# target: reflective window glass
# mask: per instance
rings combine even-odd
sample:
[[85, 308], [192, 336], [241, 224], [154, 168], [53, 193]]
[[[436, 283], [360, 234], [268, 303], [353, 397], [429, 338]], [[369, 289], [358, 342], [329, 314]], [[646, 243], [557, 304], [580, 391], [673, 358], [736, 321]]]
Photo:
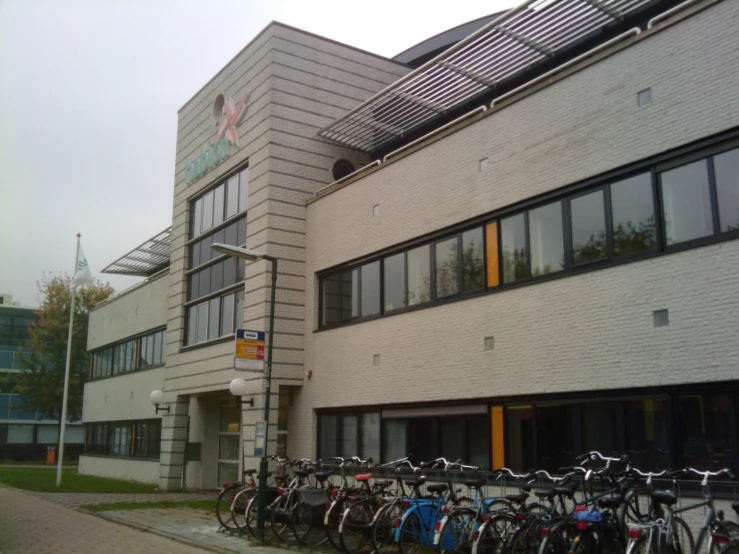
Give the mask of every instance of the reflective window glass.
[[713, 226], [706, 160], [701, 160], [684, 166], [661, 173], [660, 177], [663, 200], [663, 211], [667, 244], [670, 245], [707, 236], [713, 235]]
[[401, 253], [384, 259], [384, 311], [389, 312], [406, 306], [405, 273], [405, 254]]
[[237, 175], [228, 180], [226, 187], [226, 217], [228, 218], [234, 215], [238, 212], [239, 179]]
[[341, 320], [340, 301], [341, 303], [341, 275], [336, 275], [323, 279], [323, 296], [322, 300], [323, 314], [322, 320], [324, 325], [339, 323]]
[[238, 221], [237, 239], [238, 239], [237, 246], [243, 246], [246, 242], [246, 222], [247, 224], [246, 215]]
[[236, 293], [235, 300], [235, 306], [234, 310], [235, 314], [235, 329], [239, 329], [243, 328], [244, 308], [244, 290], [241, 290]]
[[375, 463], [379, 463], [380, 459], [380, 413], [369, 413], [362, 415], [362, 451], [360, 455], [361, 459], [372, 459]]
[[536, 406], [537, 416], [537, 428], [538, 462], [536, 466], [551, 472], [558, 472], [559, 468], [572, 463], [573, 453], [573, 433], [571, 409], [570, 405], [544, 406]]
[[197, 329], [196, 333], [195, 342], [202, 342], [207, 340], [208, 314], [208, 302], [203, 302], [197, 306]]
[[163, 357], [163, 350], [162, 333], [158, 332], [152, 336], [153, 350], [153, 357], [152, 355], [153, 364], [157, 365], [161, 364]]
[[338, 425], [338, 416], [334, 415], [322, 415], [320, 418], [320, 433], [321, 437], [320, 442], [320, 456], [324, 459], [331, 457], [337, 456], [338, 452], [338, 438], [339, 434]]
[[531, 406], [515, 406], [506, 409], [507, 421], [507, 427], [508, 459], [509, 467], [515, 471], [525, 471], [534, 466], [534, 461], [533, 448], [534, 444], [533, 423], [533, 414]]
[[730, 394], [692, 394], [679, 396], [678, 400], [680, 436], [682, 441], [683, 465], [715, 471], [732, 465], [732, 448]]
[[221, 223], [224, 219], [224, 211], [225, 189], [225, 184], [222, 184], [216, 188], [214, 192], [214, 208], [213, 225], [215, 226]]
[[196, 237], [200, 235], [202, 231], [202, 218], [203, 200], [199, 198], [194, 204], [193, 211], [192, 234], [192, 238]]
[[345, 457], [352, 456], [351, 452], [359, 452], [358, 445], [358, 417], [353, 415], [348, 415], [341, 417], [341, 432], [340, 449], [341, 455]]
[[191, 249], [190, 268], [197, 267], [201, 262], [200, 255], [201, 257], [200, 246], [202, 242], [198, 241], [190, 247]]
[[245, 280], [245, 267], [246, 261], [242, 259], [238, 259], [235, 264], [236, 274], [236, 282], [240, 282]]
[[208, 339], [214, 339], [220, 336], [219, 330], [220, 320], [220, 298], [214, 298], [209, 301], [208, 320]]
[[224, 243], [230, 245], [239, 246], [238, 235], [238, 222], [234, 222], [225, 229]]
[[574, 264], [580, 264], [607, 258], [607, 246], [603, 192], [599, 190], [570, 200], [572, 227], [572, 236]]
[[523, 213], [500, 221], [501, 239], [502, 250], [501, 254], [503, 270], [503, 283], [511, 283], [526, 278], [527, 274], [526, 255], [525, 222]]
[[615, 256], [631, 254], [648, 250], [656, 247], [656, 238], [655, 219], [652, 192], [652, 181], [650, 173], [645, 173], [618, 182], [610, 185], [613, 226], [614, 252]]
[[249, 178], [249, 168], [247, 167], [240, 173], [239, 178], [239, 212], [243, 211], [247, 209], [248, 200]]
[[212, 190], [203, 197], [203, 205], [202, 228], [203, 232], [207, 231], [212, 228], [213, 224], [213, 198], [214, 194]]
[[556, 202], [530, 211], [528, 216], [531, 259], [531, 270], [532, 276], [546, 275], [564, 269], [564, 246], [561, 202]]
[[361, 315], [364, 316], [374, 315], [380, 312], [380, 261], [375, 261], [361, 267]]
[[483, 229], [480, 227], [462, 233], [462, 266], [463, 290], [466, 292], [478, 290], [484, 288], [484, 264]]
[[210, 237], [210, 243], [207, 248], [209, 252], [209, 259], [214, 259], [221, 255], [210, 246], [210, 245], [218, 243], [219, 244], [223, 244], [225, 241], [225, 229], [221, 229]]
[[436, 297], [441, 298], [459, 293], [459, 262], [458, 239], [456, 236], [452, 238], [436, 244], [435, 247], [435, 273]]
[[616, 452], [623, 452], [625, 448], [624, 426], [622, 416], [621, 402], [600, 402], [598, 403], [586, 403], [581, 406], [582, 434], [583, 451]]
[[406, 420], [398, 419], [386, 419], [382, 422], [384, 429], [383, 439], [384, 445], [384, 461], [390, 461], [402, 458], [407, 455], [406, 442], [406, 435], [407, 427]]
[[199, 286], [200, 276], [199, 272], [192, 274], [189, 278], [189, 291], [188, 298], [191, 300], [195, 299], [199, 297]]
[[666, 399], [643, 399], [624, 402], [625, 414], [625, 426], [627, 446], [627, 451], [635, 467], [650, 467], [654, 471], [671, 468], [672, 456], [668, 442], [668, 413]]
[[225, 260], [214, 264], [211, 268], [211, 285], [210, 287], [212, 293], [223, 288], [223, 275]]
[[199, 282], [198, 297], [205, 296], [211, 292], [210, 283], [210, 276], [212, 267], [207, 267], [199, 272]]
[[223, 287], [225, 288], [235, 284], [237, 281], [237, 258], [230, 257], [223, 261]]
[[407, 254], [408, 274], [408, 305], [414, 305], [426, 302], [431, 299], [430, 247], [427, 245], [410, 250]]
[[714, 156], [714, 165], [719, 209], [720, 227], [722, 232], [739, 230], [739, 148]]

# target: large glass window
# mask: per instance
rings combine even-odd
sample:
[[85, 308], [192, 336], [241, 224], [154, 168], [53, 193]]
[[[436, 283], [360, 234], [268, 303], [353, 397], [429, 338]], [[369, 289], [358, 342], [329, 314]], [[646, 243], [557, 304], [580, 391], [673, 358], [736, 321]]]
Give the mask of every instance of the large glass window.
[[570, 200], [573, 257], [575, 265], [603, 259], [607, 257], [607, 246], [603, 192], [602, 189]]
[[536, 467], [544, 469], [550, 472], [558, 472], [559, 468], [572, 464], [575, 453], [573, 449], [573, 433], [571, 407], [567, 405], [545, 406], [539, 404], [536, 408], [537, 412], [537, 427], [538, 461]]
[[530, 211], [528, 218], [531, 255], [531, 272], [533, 276], [543, 275], [564, 269], [564, 254], [562, 212], [561, 202], [556, 202]]
[[406, 420], [387, 419], [383, 421], [384, 435], [384, 447], [385, 459], [382, 461], [393, 461], [403, 458], [407, 455], [406, 444]]
[[621, 402], [600, 402], [598, 403], [586, 403], [581, 406], [583, 452], [596, 450], [602, 453], [619, 452], [625, 452], [625, 437]]
[[625, 414], [625, 428], [628, 453], [635, 467], [653, 467], [652, 471], [658, 471], [671, 468], [672, 453], [669, 447], [667, 429], [667, 418], [668, 414], [666, 398], [648, 398], [624, 402]]
[[405, 273], [405, 253], [401, 253], [396, 255], [388, 257], [384, 259], [384, 311], [389, 312], [406, 306]]
[[485, 273], [484, 258], [483, 231], [482, 226], [462, 233], [462, 285], [465, 292], [480, 290], [484, 288], [484, 277]]
[[95, 379], [163, 365], [165, 361], [164, 345], [166, 340], [166, 331], [161, 330], [133, 339], [126, 340], [118, 344], [103, 348], [92, 352], [91, 371], [91, 378]]
[[458, 236], [435, 244], [435, 256], [436, 294], [437, 298], [441, 298], [459, 293], [459, 263]]
[[660, 177], [663, 200], [663, 214], [665, 222], [666, 240], [669, 245], [708, 236], [713, 234], [713, 225], [707, 166], [706, 160], [701, 160], [696, 162], [661, 173]]
[[515, 471], [525, 471], [534, 466], [534, 455], [533, 451], [534, 441], [533, 410], [531, 406], [517, 406], [507, 408], [507, 424], [508, 461], [509, 467]]
[[430, 288], [431, 284], [430, 251], [428, 244], [408, 251], [407, 261], [408, 265], [408, 304], [411, 306], [427, 302], [431, 299], [431, 292]]
[[653, 202], [652, 179], [650, 173], [644, 173], [610, 185], [613, 232], [614, 253], [616, 256], [632, 254], [649, 250], [656, 247], [656, 229]]
[[724, 232], [739, 230], [739, 148], [715, 156], [713, 159], [716, 183], [719, 210], [720, 230]]
[[323, 320], [324, 326], [341, 322], [340, 302], [341, 304], [341, 274], [333, 276], [323, 279], [323, 296], [322, 300], [323, 312]]
[[687, 466], [705, 469], [713, 471], [732, 466], [732, 444], [730, 400], [730, 394], [692, 394], [679, 396], [678, 400], [680, 437], [682, 441], [683, 464]]
[[348, 457], [353, 456], [358, 456], [364, 459], [372, 458], [376, 464], [379, 460], [380, 436], [379, 437], [380, 413], [363, 413], [361, 414], [324, 414], [320, 416], [320, 457], [324, 459], [334, 456]]
[[526, 247], [526, 234], [525, 223], [523, 213], [500, 221], [501, 235], [503, 279], [503, 283], [510, 283], [526, 278], [527, 274]]
[[374, 315], [380, 313], [380, 262], [376, 261], [365, 265], [361, 267], [361, 316], [367, 316]]

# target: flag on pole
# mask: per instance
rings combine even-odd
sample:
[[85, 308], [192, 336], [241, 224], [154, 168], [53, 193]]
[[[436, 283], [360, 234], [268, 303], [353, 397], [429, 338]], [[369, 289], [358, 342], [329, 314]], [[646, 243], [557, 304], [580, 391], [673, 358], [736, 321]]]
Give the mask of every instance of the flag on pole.
[[71, 287], [74, 289], [84, 285], [91, 284], [93, 279], [85, 256], [80, 246], [78, 261], [76, 271], [71, 283]]

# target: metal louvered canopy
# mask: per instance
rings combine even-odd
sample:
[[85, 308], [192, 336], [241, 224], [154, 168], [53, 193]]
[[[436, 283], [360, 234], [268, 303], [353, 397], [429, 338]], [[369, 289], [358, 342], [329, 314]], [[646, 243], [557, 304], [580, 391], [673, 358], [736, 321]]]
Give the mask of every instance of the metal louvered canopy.
[[368, 152], [381, 148], [465, 102], [504, 84], [525, 69], [539, 62], [545, 62], [564, 50], [610, 24], [620, 22], [630, 14], [640, 10], [656, 0], [531, 0], [502, 15], [428, 62], [384, 89], [318, 133], [340, 143]]
[[133, 276], [148, 277], [169, 266], [170, 262], [171, 240], [171, 226], [164, 230], [110, 264], [102, 270], [102, 273], [117, 274]]

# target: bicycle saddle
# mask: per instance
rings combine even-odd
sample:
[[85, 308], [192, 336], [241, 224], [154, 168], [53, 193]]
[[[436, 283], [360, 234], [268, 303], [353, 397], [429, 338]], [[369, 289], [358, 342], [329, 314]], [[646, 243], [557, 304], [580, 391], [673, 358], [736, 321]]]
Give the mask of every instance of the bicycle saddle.
[[514, 495], [507, 495], [503, 498], [512, 502], [518, 503], [522, 503], [526, 501], [529, 497], [529, 494], [526, 492], [522, 492], [522, 493]]
[[420, 478], [405, 481], [405, 484], [413, 488], [417, 488], [424, 484], [427, 480], [425, 476], [418, 477]]
[[478, 489], [482, 488], [486, 483], [486, 479], [468, 479], [470, 480], [465, 480], [464, 483], [466, 486], [471, 487]]
[[605, 508], [615, 509], [623, 503], [623, 497], [619, 496], [616, 497], [602, 498], [598, 500], [598, 505]]
[[332, 470], [325, 470], [327, 471], [318, 472], [314, 473], [317, 480], [322, 482], [326, 480], [329, 476], [330, 476], [335, 472]]
[[661, 504], [670, 506], [677, 503], [677, 497], [673, 491], [665, 490], [655, 491], [650, 495], [653, 500]]
[[314, 468], [309, 467], [309, 468], [295, 470], [294, 474], [300, 477], [306, 477], [314, 472]]
[[429, 485], [427, 488], [427, 492], [435, 493], [439, 494], [447, 490], [448, 486], [445, 484], [437, 484], [433, 485]]
[[539, 490], [535, 490], [534, 494], [539, 498], [545, 498], [550, 500], [556, 496], [557, 492], [555, 489], [537, 489]]

